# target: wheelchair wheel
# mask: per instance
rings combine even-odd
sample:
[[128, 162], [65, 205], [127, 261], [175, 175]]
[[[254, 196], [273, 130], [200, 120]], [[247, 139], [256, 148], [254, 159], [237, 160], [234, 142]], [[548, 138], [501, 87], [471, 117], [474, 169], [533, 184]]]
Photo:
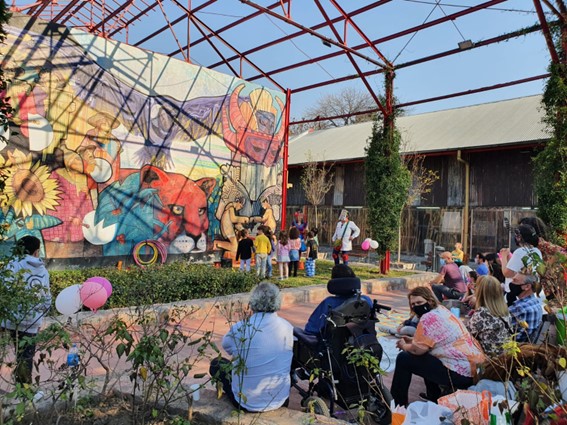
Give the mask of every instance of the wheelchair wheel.
[[390, 403], [393, 399], [389, 390], [381, 384], [379, 390], [381, 394], [374, 394], [370, 396], [366, 408], [372, 423], [379, 425], [387, 425], [391, 423], [391, 416]]
[[312, 412], [316, 414], [325, 416], [330, 417], [330, 413], [329, 409], [323, 399], [315, 396], [311, 396], [301, 401], [301, 405], [306, 408], [306, 412]]

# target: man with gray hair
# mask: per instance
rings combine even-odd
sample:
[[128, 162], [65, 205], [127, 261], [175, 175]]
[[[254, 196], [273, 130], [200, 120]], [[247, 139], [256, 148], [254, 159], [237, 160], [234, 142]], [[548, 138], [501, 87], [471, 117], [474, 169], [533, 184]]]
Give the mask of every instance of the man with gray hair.
[[[270, 282], [262, 282], [251, 291], [249, 304], [253, 313], [251, 317], [234, 324], [223, 338], [222, 347], [232, 358], [232, 362], [223, 358], [211, 361], [209, 373], [223, 384], [223, 389], [235, 407], [250, 412], [264, 412], [276, 409], [287, 404], [290, 390], [290, 370], [293, 351], [293, 326], [284, 319], [279, 317], [277, 313], [281, 306], [281, 296], [279, 288]], [[228, 369], [232, 369], [229, 375]]]

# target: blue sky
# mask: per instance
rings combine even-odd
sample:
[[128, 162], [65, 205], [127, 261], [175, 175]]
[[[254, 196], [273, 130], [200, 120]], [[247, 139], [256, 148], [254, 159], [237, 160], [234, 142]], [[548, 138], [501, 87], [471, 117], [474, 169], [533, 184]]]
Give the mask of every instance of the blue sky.
[[[395, 82], [395, 94], [401, 103], [530, 77], [545, 73], [549, 62], [549, 55], [542, 33], [538, 32], [501, 43], [468, 51], [442, 59], [399, 70]], [[435, 53], [455, 48], [464, 38], [476, 42], [538, 23], [532, 0], [507, 0], [495, 6], [419, 32], [379, 44], [378, 49], [391, 61], [398, 64]], [[458, 12], [472, 6], [480, 4], [485, 0], [393, 0], [353, 19], [372, 41], [393, 33]], [[315, 37], [307, 35], [250, 55], [250, 59], [263, 70], [273, 70], [301, 60], [306, 60], [337, 51], [336, 47], [326, 47]], [[261, 43], [295, 32], [297, 30], [274, 17], [260, 16], [221, 35], [241, 52]], [[354, 68], [345, 55], [279, 74], [274, 77], [281, 86], [294, 88], [355, 73]], [[544, 79], [533, 82], [488, 92], [414, 106], [406, 110], [411, 114], [481, 103], [541, 93], [544, 85]], [[235, 0], [218, 0], [215, 4], [195, 15], [211, 28], [218, 28], [253, 12], [254, 8]], [[358, 80], [346, 83], [336, 84], [293, 95], [291, 117], [299, 119], [307, 108], [320, 96], [338, 91], [345, 86], [353, 86], [365, 90], [362, 82]], [[292, 0], [292, 15], [295, 21], [309, 27], [325, 20], [312, 0]], [[158, 7], [140, 22], [130, 27], [128, 41], [133, 44], [151, 31], [167, 23]], [[163, 53], [173, 52], [177, 47], [177, 42], [169, 30], [140, 47]], [[192, 63], [207, 66], [219, 61], [219, 55], [206, 43], [202, 43], [191, 50]], [[338, 0], [347, 12], [374, 2], [370, 0]], [[187, 39], [187, 24], [183, 22], [174, 27], [177, 38], [183, 46]], [[171, 1], [164, 3], [170, 21], [183, 14]], [[376, 92], [382, 93], [383, 75], [369, 76], [369, 82]], [[347, 30], [347, 42], [351, 47], [363, 41], [350, 26]], [[372, 70], [377, 66], [357, 57], [356, 62], [364, 72]], [[340, 15], [327, 0], [320, 0], [331, 18]], [[242, 63], [243, 78], [247, 79], [258, 73], [250, 66]], [[192, 40], [202, 37], [193, 24], [189, 33]], [[229, 48], [217, 42], [218, 49], [227, 56], [233, 55]], [[376, 59], [376, 55], [371, 49], [361, 49], [361, 53]], [[326, 27], [317, 31], [334, 39], [332, 32]], [[276, 0], [254, 0], [258, 4], [265, 7]], [[224, 64], [213, 69], [221, 72], [232, 73]], [[197, 7], [206, 0], [192, 0], [192, 6]], [[269, 81], [261, 79], [256, 81], [274, 88]], [[118, 34], [115, 39], [126, 41], [125, 34]], [[345, 29], [340, 23], [336, 28], [342, 35]], [[236, 59], [232, 64], [238, 70], [241, 65]], [[22, 5], [30, 1], [17, 0], [15, 4]]]

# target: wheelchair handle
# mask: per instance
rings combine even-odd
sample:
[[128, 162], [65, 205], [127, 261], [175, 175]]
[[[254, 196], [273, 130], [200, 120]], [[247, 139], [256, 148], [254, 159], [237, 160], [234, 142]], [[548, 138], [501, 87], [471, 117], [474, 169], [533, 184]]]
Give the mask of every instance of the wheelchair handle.
[[378, 303], [377, 300], [373, 300], [373, 309], [376, 311], [383, 310], [388, 311], [392, 310], [392, 308], [388, 306], [384, 305]]

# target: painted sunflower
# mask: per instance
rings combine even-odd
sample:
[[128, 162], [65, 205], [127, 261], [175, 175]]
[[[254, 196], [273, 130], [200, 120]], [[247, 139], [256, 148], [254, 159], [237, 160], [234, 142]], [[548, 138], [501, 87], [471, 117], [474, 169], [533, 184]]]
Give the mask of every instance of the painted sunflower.
[[8, 154], [9, 158], [4, 165], [7, 172], [7, 178], [5, 184], [4, 192], [9, 204], [14, 210], [15, 216], [27, 217], [32, 215], [35, 209], [39, 215], [43, 215], [49, 210], [55, 210], [55, 207], [59, 205], [61, 191], [58, 188], [58, 184], [56, 180], [50, 178], [50, 170], [46, 165], [42, 165], [38, 162], [32, 164], [31, 154], [27, 155], [17, 149], [12, 153]]

